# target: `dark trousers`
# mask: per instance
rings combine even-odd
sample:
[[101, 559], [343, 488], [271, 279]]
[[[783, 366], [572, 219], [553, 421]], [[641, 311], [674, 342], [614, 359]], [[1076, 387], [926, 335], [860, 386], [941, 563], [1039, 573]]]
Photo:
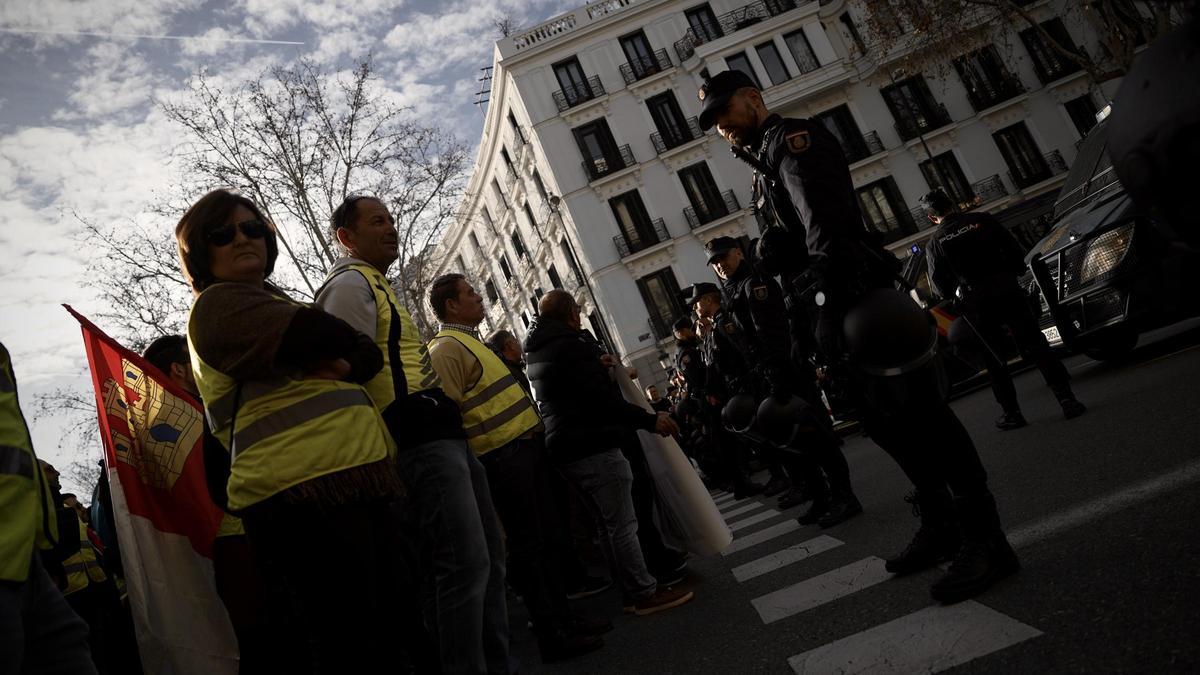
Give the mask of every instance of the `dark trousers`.
[[93, 663], [88, 643], [89, 631], [87, 624], [74, 612], [43, 567], [35, 553], [30, 560], [30, 574], [24, 582], [0, 581], [0, 673], [63, 674], [94, 675], [97, 671]]
[[388, 505], [383, 503], [354, 503], [335, 506], [283, 502], [273, 497], [241, 513], [267, 597], [265, 618], [270, 624], [275, 671], [302, 673], [372, 672], [382, 663], [396, 663], [397, 645], [417, 640], [421, 633], [416, 589], [410, 574], [396, 566], [397, 525]]
[[216, 589], [226, 609], [237, 640], [239, 652], [239, 674], [244, 675], [273, 672], [275, 662], [271, 650], [269, 628], [265, 619], [263, 589], [256, 573], [256, 567], [248, 538], [244, 535], [230, 535], [215, 538], [213, 548], [213, 564]]
[[1059, 359], [1051, 352], [1047, 339], [1040, 330], [1023, 294], [1017, 288], [994, 296], [974, 301], [968, 317], [984, 343], [980, 351], [989, 374], [994, 396], [1005, 412], [1015, 412], [1019, 410], [1017, 394], [1003, 354], [1003, 346], [1007, 344], [1006, 325], [1022, 356], [1036, 365], [1051, 390], [1060, 398], [1069, 394], [1069, 374]]
[[508, 580], [524, 599], [534, 624], [534, 632], [545, 637], [564, 628], [571, 616], [564, 579], [569, 562], [561, 559], [561, 533], [563, 529], [558, 506], [552, 490], [551, 476], [541, 437], [518, 440], [484, 454], [479, 458], [486, 470], [494, 507], [504, 528], [508, 551]]

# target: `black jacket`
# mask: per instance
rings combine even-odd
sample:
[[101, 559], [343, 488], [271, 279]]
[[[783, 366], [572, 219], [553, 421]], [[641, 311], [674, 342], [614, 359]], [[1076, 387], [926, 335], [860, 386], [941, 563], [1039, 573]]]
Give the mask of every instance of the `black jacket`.
[[676, 344], [676, 353], [674, 359], [674, 365], [676, 369], [683, 377], [690, 395], [694, 397], [702, 397], [705, 391], [706, 381], [706, 370], [698, 339], [694, 338], [687, 341], [679, 340]]
[[946, 299], [953, 299], [958, 286], [967, 286], [967, 294], [986, 295], [1017, 290], [1017, 278], [1025, 272], [1024, 251], [1014, 237], [995, 217], [987, 213], [953, 213], [945, 217], [930, 240], [927, 249], [928, 273], [931, 289], [937, 295]]
[[599, 359], [602, 352], [586, 332], [574, 329], [557, 320], [540, 317], [532, 324], [524, 346], [528, 374], [538, 408], [546, 428], [546, 446], [551, 459], [558, 463], [567, 463], [601, 452], [620, 448], [625, 434], [633, 429], [654, 430], [657, 416], [636, 405], [625, 401]]

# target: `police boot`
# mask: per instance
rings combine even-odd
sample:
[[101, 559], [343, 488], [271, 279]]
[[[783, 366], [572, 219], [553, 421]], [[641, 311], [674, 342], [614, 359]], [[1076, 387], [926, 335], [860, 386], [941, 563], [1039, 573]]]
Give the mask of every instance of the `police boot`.
[[826, 512], [816, 523], [823, 529], [832, 527], [862, 513], [864, 509], [852, 490], [847, 476], [844, 480], [831, 480], [831, 499]]
[[1004, 431], [1011, 430], [1027, 426], [1027, 422], [1022, 413], [1018, 410], [1005, 411], [1003, 415], [998, 418], [995, 423], [997, 428]]
[[1068, 396], [1064, 397], [1059, 396], [1059, 403], [1062, 408], [1065, 419], [1073, 419], [1082, 415], [1087, 411], [1086, 406], [1081, 402], [1068, 390]]
[[829, 511], [830, 503], [830, 497], [829, 490], [823, 478], [817, 481], [812, 481], [813, 484], [808, 486], [810, 488], [812, 497], [812, 503], [806, 512], [797, 517], [797, 522], [802, 525], [808, 525], [818, 523], [821, 518]]
[[1001, 529], [994, 499], [989, 493], [981, 496], [956, 498], [955, 508], [963, 534], [963, 542], [947, 573], [931, 587], [931, 597], [942, 603], [953, 603], [968, 599], [988, 589], [998, 581], [1020, 570], [1020, 563]]
[[947, 491], [931, 492], [917, 491], [905, 497], [905, 501], [911, 504], [914, 516], [920, 517], [920, 527], [909, 544], [902, 552], [886, 561], [885, 568], [888, 572], [898, 575], [912, 574], [934, 566], [952, 558], [960, 548], [961, 540], [958, 528], [953, 519], [953, 509], [951, 496]]

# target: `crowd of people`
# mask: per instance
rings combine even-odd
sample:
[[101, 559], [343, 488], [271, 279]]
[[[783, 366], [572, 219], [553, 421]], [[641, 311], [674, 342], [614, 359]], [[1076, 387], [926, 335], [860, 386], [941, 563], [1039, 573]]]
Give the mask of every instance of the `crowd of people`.
[[[232, 190], [215, 189], [189, 207], [174, 230], [183, 271], [195, 295], [186, 334], [159, 338], [144, 353], [148, 362], [204, 406], [204, 465], [211, 498], [227, 514], [212, 548], [216, 585], [236, 634], [243, 672], [362, 672], [382, 664], [400, 672], [509, 674], [519, 667], [510, 652], [509, 589], [525, 603], [543, 663], [565, 660], [600, 648], [611, 619], [585, 615], [571, 602], [619, 585], [623, 611], [641, 617], [688, 603], [687, 558], [656, 529], [656, 488], [637, 432], [676, 437], [712, 484], [745, 495], [777, 495], [783, 509], [810, 503], [798, 521], [828, 528], [864, 513], [818, 382], [841, 384], [875, 442], [896, 460], [913, 484], [921, 525], [908, 548], [887, 561], [887, 570], [905, 575], [953, 560], [931, 593], [944, 603], [970, 598], [1019, 568], [970, 436], [928, 375], [934, 358], [928, 319], [896, 286], [888, 257], [866, 237], [838, 142], [818, 123], [770, 115], [754, 82], [732, 70], [704, 83], [700, 124], [755, 152], [757, 202], [768, 223], [756, 248], [726, 236], [706, 242], [707, 260], [719, 283], [697, 282], [686, 299], [691, 312], [673, 324], [678, 346], [666, 396], [647, 386], [648, 409], [624, 398], [611, 373], [623, 364], [583, 328], [577, 299], [562, 289], [545, 293], [523, 344], [507, 331], [481, 336], [484, 301], [464, 274], [444, 274], [424, 290], [440, 330], [426, 343], [386, 275], [398, 256], [398, 230], [383, 198], [351, 195], [332, 213], [329, 235], [341, 252], [312, 303], [298, 302], [270, 281], [278, 253], [276, 230], [257, 204]], [[15, 376], [3, 351], [0, 504], [22, 527], [3, 530], [1, 643], [8, 672], [134, 672], [132, 630], [121, 610], [119, 558], [74, 497], [58, 493], [53, 468], [38, 464], [16, 401]], [[993, 336], [1006, 321], [1041, 367], [1069, 418], [1082, 413], [1061, 372], [1025, 324], [985, 308]], [[940, 247], [935, 283], [978, 289], [977, 267], [951, 264], [949, 246]], [[1014, 395], [1002, 393], [1008, 428], [1020, 422]], [[944, 201], [932, 201], [934, 222], [957, 223]], [[751, 478], [760, 467], [771, 476], [764, 485]]]

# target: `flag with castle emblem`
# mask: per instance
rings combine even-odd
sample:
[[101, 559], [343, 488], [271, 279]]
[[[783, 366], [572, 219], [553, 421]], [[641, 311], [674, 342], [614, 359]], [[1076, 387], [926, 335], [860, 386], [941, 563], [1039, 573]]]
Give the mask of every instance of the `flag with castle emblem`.
[[80, 323], [97, 399], [99, 421], [120, 548], [143, 667], [146, 673], [190, 674], [238, 672], [238, 650], [230, 621], [216, 590], [212, 560], [213, 542], [224, 514], [207, 493], [203, 463], [203, 414], [198, 402], [138, 355], [129, 351], [68, 306], [63, 305]]

